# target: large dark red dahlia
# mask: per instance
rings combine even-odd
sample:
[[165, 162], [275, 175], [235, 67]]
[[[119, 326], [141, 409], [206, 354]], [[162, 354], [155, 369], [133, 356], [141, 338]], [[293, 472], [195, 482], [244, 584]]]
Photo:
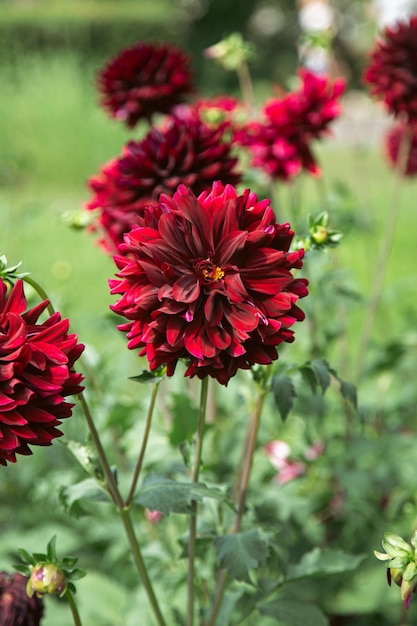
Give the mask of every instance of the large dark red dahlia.
[[364, 80], [369, 86], [372, 95], [382, 99], [389, 111], [396, 116], [405, 115], [409, 121], [417, 121], [417, 115], [417, 14], [406, 21], [400, 21], [393, 25], [386, 28], [370, 54], [369, 62], [364, 72]]
[[50, 445], [53, 438], [63, 435], [57, 428], [63, 419], [71, 416], [73, 404], [68, 403], [65, 398], [81, 391], [82, 375], [74, 372], [73, 366], [85, 347], [81, 344], [77, 344], [77, 335], [68, 333], [69, 321], [61, 318], [60, 313], [55, 313], [43, 322], [37, 321], [48, 305], [48, 301], [44, 301], [33, 308], [25, 312], [27, 305], [22, 281], [18, 280], [8, 296], [6, 283], [0, 279], [0, 464], [5, 465], [16, 460], [16, 454], [31, 454], [30, 445]]
[[124, 236], [142, 217], [145, 206], [158, 200], [161, 193], [172, 195], [180, 183], [187, 185], [197, 194], [210, 187], [214, 180], [220, 180], [224, 183], [237, 184], [241, 177], [236, 168], [237, 158], [232, 156], [232, 144], [224, 135], [228, 125], [221, 124], [215, 128], [211, 128], [201, 121], [197, 114], [188, 111], [181, 117], [171, 117], [164, 128], [153, 128], [144, 139], [127, 143], [123, 150], [122, 155], [105, 165], [99, 175], [90, 179], [89, 185], [95, 196], [85, 207], [90, 210], [100, 209], [95, 228], [104, 233], [104, 245], [111, 251], [118, 250]]
[[[408, 150], [408, 154], [404, 170], [400, 173], [409, 177], [417, 175], [417, 125], [399, 123], [388, 130], [384, 138], [384, 142], [383, 146], [389, 162], [393, 168], [398, 168], [399, 155], [403, 148], [403, 140], [406, 144], [403, 149]], [[411, 133], [409, 137], [405, 137], [407, 133]]]
[[129, 255], [115, 257], [119, 279], [110, 280], [111, 294], [121, 294], [120, 300], [110, 308], [129, 321], [118, 327], [127, 333], [129, 349], [139, 349], [139, 354], [147, 357], [151, 370], [167, 364], [167, 374], [172, 376], [179, 358], [189, 362], [185, 375], [203, 378], [210, 375], [224, 385], [240, 369], [247, 369], [256, 364], [269, 364], [278, 357], [277, 347], [280, 343], [294, 341], [291, 325], [305, 317], [297, 305], [298, 298], [307, 295], [307, 280], [293, 278], [291, 270], [302, 266], [303, 250], [288, 252], [293, 235], [289, 224], [278, 225], [268, 200], [258, 201], [256, 195], [248, 190], [239, 196], [234, 187], [216, 182], [198, 197], [182, 184], [173, 197], [160, 196], [160, 214], [153, 220], [150, 216], [146, 225], [134, 227], [125, 237], [125, 248]]
[[262, 168], [272, 179], [290, 180], [304, 168], [317, 176], [320, 172], [311, 150], [311, 141], [322, 137], [329, 132], [328, 124], [339, 115], [341, 110], [339, 99], [345, 89], [345, 82], [341, 79], [332, 82], [325, 76], [321, 76], [302, 68], [299, 73], [302, 83], [300, 89], [281, 98], [268, 101], [263, 110], [264, 122], [250, 122], [237, 133], [236, 140], [241, 144], [248, 147], [253, 156], [253, 166]]
[[155, 113], [170, 113], [175, 105], [184, 102], [185, 96], [193, 91], [192, 77], [189, 67], [189, 56], [177, 47], [167, 44], [153, 44], [140, 42], [123, 50], [103, 68], [98, 77], [98, 87], [101, 94], [101, 103], [110, 113], [114, 117], [125, 122], [128, 127], [134, 127], [139, 120], [143, 118], [150, 120]]
[[44, 612], [43, 600], [35, 596], [30, 598], [26, 592], [27, 578], [18, 573], [8, 574], [5, 572], [0, 572], [0, 626], [39, 626]]

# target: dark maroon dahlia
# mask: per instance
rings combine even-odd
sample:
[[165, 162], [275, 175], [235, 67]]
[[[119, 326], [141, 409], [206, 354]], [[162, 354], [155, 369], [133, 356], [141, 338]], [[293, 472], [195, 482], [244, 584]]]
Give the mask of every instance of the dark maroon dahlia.
[[241, 177], [236, 168], [237, 160], [232, 154], [232, 143], [224, 137], [227, 125], [222, 125], [212, 128], [203, 123], [196, 114], [189, 112], [183, 117], [171, 117], [163, 129], [154, 127], [143, 140], [128, 142], [123, 150], [122, 155], [106, 164], [99, 175], [90, 179], [89, 186], [95, 195], [85, 208], [100, 211], [94, 228], [104, 233], [104, 247], [113, 252], [118, 251], [124, 235], [141, 219], [146, 206], [158, 200], [161, 193], [172, 195], [180, 184], [186, 184], [197, 195], [211, 186], [214, 180], [220, 180], [224, 183], [237, 184]]
[[383, 100], [388, 110], [396, 116], [405, 115], [408, 121], [417, 121], [417, 115], [417, 14], [406, 21], [400, 21], [393, 25], [386, 28], [370, 54], [369, 61], [363, 76], [370, 89], [371, 94]]
[[302, 68], [299, 73], [302, 83], [300, 89], [281, 98], [268, 101], [263, 110], [264, 122], [250, 122], [236, 134], [236, 140], [241, 144], [248, 147], [252, 155], [254, 166], [262, 168], [272, 179], [290, 180], [304, 168], [317, 176], [320, 172], [311, 150], [311, 142], [322, 137], [329, 132], [328, 126], [340, 113], [341, 109], [339, 99], [345, 89], [345, 82], [341, 79], [331, 82], [327, 76], [321, 76]]
[[18, 280], [8, 296], [6, 283], [0, 279], [0, 464], [5, 465], [16, 460], [16, 454], [31, 455], [30, 445], [50, 445], [53, 438], [63, 435], [57, 428], [63, 419], [71, 416], [73, 404], [66, 402], [65, 397], [81, 392], [82, 375], [74, 372], [73, 367], [85, 347], [77, 342], [77, 335], [68, 333], [69, 321], [61, 318], [60, 313], [55, 313], [42, 322], [37, 321], [48, 305], [48, 301], [44, 301], [33, 308], [25, 312], [27, 306], [22, 281]]
[[155, 113], [169, 114], [177, 104], [184, 102], [185, 96], [193, 91], [192, 77], [189, 67], [189, 56], [177, 47], [169, 44], [153, 44], [140, 42], [123, 50], [102, 69], [98, 77], [98, 88], [101, 93], [101, 103], [110, 113], [113, 117], [126, 123], [127, 127], [134, 127], [140, 119], [144, 118], [150, 120]]
[[[417, 175], [417, 125], [399, 123], [388, 130], [384, 138], [384, 142], [383, 146], [389, 162], [393, 168], [403, 167], [403, 169], [400, 173], [405, 176], [411, 177]], [[408, 155], [404, 164], [405, 168], [399, 163], [401, 153], [403, 149], [407, 151]], [[409, 132], [409, 137], [406, 136]]]
[[111, 294], [121, 294], [120, 300], [110, 308], [129, 321], [118, 328], [127, 333], [129, 349], [139, 349], [139, 354], [147, 357], [151, 370], [166, 364], [168, 375], [173, 375], [178, 359], [185, 359], [188, 365], [185, 375], [203, 378], [210, 375], [224, 385], [240, 369], [247, 369], [256, 364], [268, 364], [278, 358], [277, 347], [282, 342], [292, 342], [294, 338], [291, 326], [305, 317], [297, 305], [297, 300], [307, 294], [307, 280], [295, 279], [291, 270], [302, 267], [303, 250], [288, 252], [293, 235], [289, 224], [278, 225], [268, 200], [258, 201], [256, 195], [247, 190], [240, 196], [233, 186], [215, 182], [210, 190], [204, 191], [198, 198], [182, 184], [172, 197], [162, 195], [160, 199], [161, 214], [155, 219], [149, 218], [146, 226], [136, 226], [125, 237], [124, 248], [128, 255], [115, 257], [119, 279], [110, 280]]
[[44, 608], [43, 601], [37, 597], [29, 597], [26, 592], [27, 578], [18, 573], [10, 574], [4, 572], [0, 572], [0, 626], [39, 626], [44, 612]]

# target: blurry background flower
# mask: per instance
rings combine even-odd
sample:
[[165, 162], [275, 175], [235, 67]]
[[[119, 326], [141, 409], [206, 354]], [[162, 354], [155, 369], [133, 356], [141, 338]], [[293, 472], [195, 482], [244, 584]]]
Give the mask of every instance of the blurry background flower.
[[48, 305], [48, 301], [42, 302], [33, 308], [25, 312], [26, 304], [22, 281], [18, 280], [7, 297], [7, 284], [0, 279], [0, 464], [5, 465], [16, 460], [16, 454], [31, 455], [30, 445], [50, 445], [53, 438], [63, 435], [56, 427], [61, 424], [61, 420], [71, 416], [73, 405], [65, 401], [66, 396], [81, 392], [82, 375], [74, 372], [73, 367], [85, 347], [81, 344], [77, 344], [77, 335], [68, 333], [69, 321], [61, 318], [60, 313], [55, 313], [39, 324], [38, 319]]
[[277, 347], [281, 342], [293, 342], [294, 334], [290, 327], [305, 316], [296, 304], [298, 298], [307, 295], [306, 280], [294, 278], [290, 270], [302, 267], [303, 250], [288, 252], [293, 235], [288, 224], [278, 225], [268, 200], [260, 201], [248, 190], [239, 196], [233, 187], [216, 182], [210, 191], [203, 192], [198, 198], [185, 186], [180, 186], [173, 197], [161, 196], [162, 214], [152, 228], [136, 227], [126, 235], [124, 247], [129, 256], [115, 258], [121, 280], [110, 280], [111, 294], [121, 294], [120, 300], [111, 307], [113, 311], [127, 318], [128, 322], [118, 327], [127, 332], [129, 349], [140, 349], [139, 355], [147, 357], [152, 371], [166, 363], [168, 375], [172, 375], [179, 359], [186, 359], [188, 367], [184, 375], [202, 378], [210, 375], [224, 385], [240, 369], [247, 369], [256, 364], [267, 364], [278, 358]]
[[417, 172], [417, 124], [402, 124], [400, 123], [388, 129], [384, 138], [383, 148], [390, 164], [394, 168], [398, 166], [398, 159], [402, 142], [406, 133], [411, 133], [411, 143], [409, 147], [409, 151], [405, 171], [400, 173], [402, 173], [407, 176], [414, 176]]
[[0, 626], [39, 626], [44, 612], [43, 600], [35, 596], [30, 598], [26, 592], [27, 578], [18, 573], [8, 574], [5, 572], [0, 572]]
[[237, 158], [232, 155], [232, 142], [225, 137], [227, 124], [216, 125], [213, 129], [201, 121], [197, 113], [188, 108], [182, 108], [175, 117], [171, 117], [163, 128], [154, 127], [145, 138], [138, 142], [132, 141], [126, 144], [120, 157], [112, 160], [104, 166], [99, 175], [90, 179], [89, 185], [94, 194], [93, 199], [85, 206], [89, 210], [99, 209], [98, 219], [93, 227], [105, 233], [104, 245], [112, 252], [119, 249], [124, 233], [128, 232], [143, 214], [145, 206], [158, 200], [161, 193], [172, 195], [179, 184], [185, 184], [197, 194], [210, 187], [215, 180], [220, 180], [224, 183], [237, 184], [241, 178], [237, 168]]
[[168, 44], [150, 44], [140, 42], [132, 46], [124, 49], [101, 70], [98, 77], [98, 87], [101, 94], [101, 105], [108, 110], [113, 117], [126, 123], [127, 127], [134, 127], [141, 118], [150, 120], [155, 113], [170, 113], [174, 106], [184, 101], [186, 95], [193, 91], [192, 77], [189, 65], [190, 60], [187, 54], [175, 46]]
[[345, 80], [330, 81], [327, 76], [319, 76], [305, 69], [300, 69], [299, 74], [302, 83], [299, 89], [281, 98], [269, 100], [263, 108], [264, 123], [252, 122], [243, 127], [236, 135], [236, 141], [249, 148], [253, 158], [253, 166], [262, 168], [272, 179], [289, 180], [304, 169], [316, 175], [321, 173], [312, 153], [310, 144], [312, 140], [321, 138], [329, 131], [328, 126], [342, 111], [338, 100], [345, 88]]
[[417, 121], [417, 92], [416, 88], [417, 78], [417, 15], [412, 15], [409, 20], [401, 21], [389, 26], [383, 31], [382, 36], [376, 43], [371, 53], [363, 75], [372, 95], [382, 99], [388, 110], [396, 116], [403, 115], [410, 121]]

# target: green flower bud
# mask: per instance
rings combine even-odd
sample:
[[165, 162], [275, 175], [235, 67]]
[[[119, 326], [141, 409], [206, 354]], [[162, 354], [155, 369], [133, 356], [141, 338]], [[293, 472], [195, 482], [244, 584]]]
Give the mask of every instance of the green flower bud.
[[28, 595], [31, 596], [35, 593], [39, 597], [45, 594], [51, 594], [58, 593], [62, 596], [65, 592], [67, 587], [67, 582], [64, 573], [55, 564], [49, 563], [44, 564], [38, 564], [34, 566], [30, 566], [31, 574], [28, 582], [27, 589]]

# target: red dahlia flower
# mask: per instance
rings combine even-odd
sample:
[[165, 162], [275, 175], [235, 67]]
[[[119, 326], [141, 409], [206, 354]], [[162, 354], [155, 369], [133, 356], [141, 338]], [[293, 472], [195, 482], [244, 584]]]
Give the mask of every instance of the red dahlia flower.
[[281, 98], [270, 100], [263, 109], [264, 123], [250, 122], [237, 133], [236, 140], [243, 145], [249, 147], [253, 157], [253, 166], [262, 168], [272, 179], [289, 180], [305, 168], [316, 176], [321, 172], [311, 152], [310, 142], [315, 139], [319, 139], [328, 132], [328, 124], [339, 115], [341, 110], [338, 100], [346, 87], [342, 78], [331, 83], [327, 77], [317, 75], [305, 69], [298, 71], [302, 82], [300, 89]]
[[[389, 129], [384, 138], [384, 150], [390, 163], [394, 168], [398, 167], [398, 161], [402, 143], [403, 141], [407, 141], [409, 152], [406, 164], [405, 171], [400, 173], [406, 176], [413, 176], [417, 174], [417, 125], [406, 125], [400, 123]], [[405, 135], [408, 131], [411, 135], [410, 139], [405, 139]]]
[[237, 158], [232, 157], [232, 143], [224, 138], [225, 124], [212, 129], [202, 122], [196, 114], [188, 110], [182, 112], [183, 118], [172, 117], [163, 129], [153, 128], [144, 139], [138, 142], [130, 141], [124, 148], [121, 156], [109, 162], [102, 170], [99, 175], [90, 179], [89, 185], [95, 195], [85, 207], [90, 210], [99, 209], [100, 213], [95, 228], [104, 231], [106, 236], [103, 242], [107, 249], [119, 250], [123, 237], [142, 216], [145, 206], [158, 200], [161, 193], [172, 195], [180, 183], [187, 185], [197, 194], [210, 187], [215, 179], [226, 183], [235, 184], [240, 181], [240, 174], [236, 171]]
[[57, 428], [63, 419], [71, 416], [73, 405], [65, 401], [66, 396], [79, 393], [82, 389], [80, 385], [83, 376], [73, 371], [74, 362], [78, 359], [84, 348], [83, 344], [77, 344], [76, 334], [68, 334], [69, 321], [61, 318], [60, 313], [55, 313], [42, 323], [38, 323], [38, 319], [47, 306], [48, 300], [25, 312], [26, 300], [24, 294], [22, 281], [18, 280], [8, 296], [6, 284], [0, 278], [0, 464], [5, 465], [16, 460], [16, 454], [31, 455], [30, 445], [50, 445], [53, 438], [63, 435]]
[[364, 81], [369, 84], [371, 94], [381, 98], [390, 112], [397, 116], [405, 113], [409, 121], [417, 121], [417, 115], [417, 15], [413, 15], [408, 21], [401, 21], [392, 26], [387, 27], [382, 33], [382, 37], [376, 44], [370, 55], [369, 63], [364, 72]]
[[4, 572], [0, 572], [0, 626], [40, 626], [44, 610], [43, 601], [39, 598], [35, 596], [31, 598], [27, 595], [26, 590], [27, 578], [18, 573], [8, 574]]
[[193, 91], [188, 55], [178, 48], [167, 44], [159, 45], [143, 43], [138, 43], [125, 49], [108, 63], [100, 73], [98, 79], [98, 87], [101, 94], [101, 104], [117, 119], [124, 121], [128, 127], [134, 127], [138, 121], [143, 118], [150, 120], [155, 113], [170, 113], [174, 106], [184, 101], [184, 96]]
[[178, 359], [186, 359], [188, 367], [184, 375], [202, 378], [210, 375], [224, 385], [240, 369], [247, 369], [256, 364], [269, 364], [278, 357], [277, 346], [282, 342], [292, 342], [294, 338], [290, 327], [305, 316], [295, 303], [307, 293], [307, 280], [294, 278], [290, 270], [302, 267], [303, 250], [288, 252], [293, 235], [289, 224], [278, 225], [268, 200], [258, 201], [256, 195], [248, 190], [239, 196], [233, 186], [215, 182], [210, 190], [204, 191], [198, 198], [182, 184], [173, 197], [160, 196], [160, 217], [153, 220], [149, 217], [147, 226], [136, 226], [125, 237], [124, 247], [129, 256], [115, 258], [120, 280], [112, 279], [110, 285], [112, 294], [121, 294], [120, 300], [110, 308], [130, 321], [118, 327], [127, 332], [129, 349], [139, 348], [139, 354], [147, 357], [151, 370], [166, 364], [168, 375], [173, 375]]

